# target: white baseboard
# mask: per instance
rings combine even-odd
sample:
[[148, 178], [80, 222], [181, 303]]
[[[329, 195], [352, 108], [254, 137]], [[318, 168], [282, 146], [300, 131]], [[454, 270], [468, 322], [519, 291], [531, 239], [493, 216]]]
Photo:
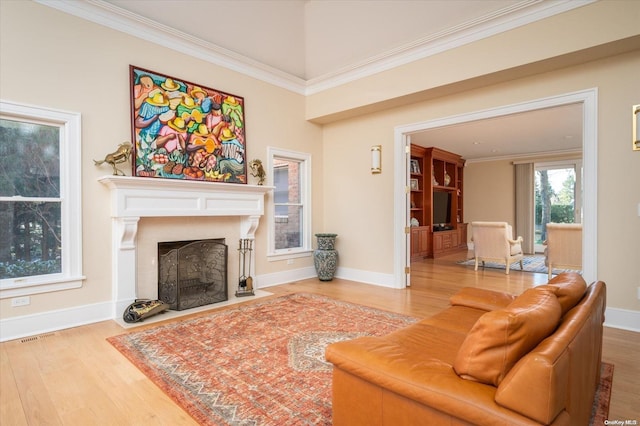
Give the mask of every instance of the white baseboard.
[[0, 342], [51, 332], [111, 319], [113, 318], [113, 302], [103, 302], [94, 304], [79, 306], [71, 308], [45, 312], [36, 314], [13, 317], [0, 320]]
[[640, 332], [640, 311], [636, 311], [616, 308], [606, 308], [605, 313], [605, 321], [604, 325], [608, 327], [622, 329], [635, 332]]
[[317, 275], [314, 266], [280, 272], [256, 276], [254, 280], [254, 285], [258, 288], [265, 288], [277, 285], [289, 283], [315, 277]]
[[336, 277], [347, 280], [370, 284], [383, 287], [394, 288], [400, 288], [399, 283], [395, 283], [394, 274], [379, 273], [368, 271], [349, 268], [338, 267], [336, 273]]
[[[272, 286], [279, 285], [316, 277], [317, 274], [313, 266], [304, 268], [269, 274], [259, 275], [255, 280], [256, 288], [266, 288]], [[338, 267], [335, 276], [337, 278], [385, 287], [393, 288], [397, 288], [394, 282], [394, 275], [379, 273], [348, 268]]]

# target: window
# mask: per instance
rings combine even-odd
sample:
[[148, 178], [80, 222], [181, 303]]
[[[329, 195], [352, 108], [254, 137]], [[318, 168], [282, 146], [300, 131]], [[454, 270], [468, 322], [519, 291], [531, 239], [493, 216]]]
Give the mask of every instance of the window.
[[268, 148], [268, 163], [269, 175], [273, 176], [274, 194], [274, 204], [273, 219], [270, 224], [269, 251], [269, 256], [272, 261], [284, 257], [290, 257], [305, 256], [311, 254], [311, 225], [310, 190], [311, 172], [310, 155], [306, 154], [272, 148]]
[[82, 263], [81, 220], [80, 149], [80, 115], [64, 112], [0, 101], [0, 237], [3, 242], [0, 246], [0, 298], [12, 297], [80, 287], [82, 283], [81, 268]]
[[535, 251], [540, 252], [545, 251], [542, 243], [546, 238], [546, 224], [551, 222], [556, 223], [582, 223], [582, 160], [570, 160], [547, 163], [539, 163], [535, 165]]

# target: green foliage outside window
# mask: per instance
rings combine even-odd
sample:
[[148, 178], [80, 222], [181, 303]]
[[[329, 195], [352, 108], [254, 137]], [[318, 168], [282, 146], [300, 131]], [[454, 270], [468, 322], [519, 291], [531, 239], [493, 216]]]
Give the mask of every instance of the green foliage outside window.
[[548, 170], [536, 170], [535, 203], [535, 209], [536, 243], [542, 243], [546, 238], [546, 223], [575, 223], [575, 175], [569, 172], [562, 183], [562, 187], [556, 192], [550, 182]]
[[60, 177], [60, 127], [20, 121], [0, 119], [0, 242], [0, 279], [15, 278], [56, 273], [61, 273], [61, 210]]

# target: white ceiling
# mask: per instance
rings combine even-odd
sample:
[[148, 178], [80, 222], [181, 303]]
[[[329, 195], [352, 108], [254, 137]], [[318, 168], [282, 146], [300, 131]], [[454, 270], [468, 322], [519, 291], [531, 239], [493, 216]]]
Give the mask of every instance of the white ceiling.
[[[114, 15], [126, 16], [142, 26], [201, 43], [251, 64], [261, 64], [303, 82], [313, 82], [334, 78], [398, 54], [409, 55], [417, 46], [436, 45], [443, 39], [453, 40], [471, 36], [481, 38], [484, 31], [522, 19], [523, 14], [537, 16], [563, 3], [575, 8], [591, 0], [574, 1], [508, 0], [158, 0], [85, 0], [85, 4], [102, 7]], [[412, 142], [426, 146], [438, 146], [471, 159], [507, 157], [533, 153], [580, 150], [582, 146], [582, 105], [571, 105], [433, 129], [412, 135]]]
[[570, 104], [498, 117], [424, 130], [411, 135], [411, 142], [425, 147], [436, 146], [461, 155], [468, 160], [490, 159], [532, 156], [554, 153], [576, 152], [582, 150], [583, 136], [583, 111], [582, 104]]
[[260, 62], [305, 80], [311, 80], [365, 62], [377, 56], [450, 31], [490, 21], [526, 7], [538, 1], [507, 0], [279, 0], [104, 0], [113, 5]]

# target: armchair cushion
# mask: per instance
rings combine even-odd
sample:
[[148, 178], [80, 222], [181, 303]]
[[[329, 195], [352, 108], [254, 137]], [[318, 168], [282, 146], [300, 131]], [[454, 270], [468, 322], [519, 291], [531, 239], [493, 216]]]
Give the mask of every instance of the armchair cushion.
[[516, 362], [556, 329], [561, 317], [561, 306], [552, 289], [539, 287], [527, 290], [505, 308], [484, 313], [474, 325], [459, 349], [453, 365], [455, 372], [463, 378], [491, 385], [498, 386]]

